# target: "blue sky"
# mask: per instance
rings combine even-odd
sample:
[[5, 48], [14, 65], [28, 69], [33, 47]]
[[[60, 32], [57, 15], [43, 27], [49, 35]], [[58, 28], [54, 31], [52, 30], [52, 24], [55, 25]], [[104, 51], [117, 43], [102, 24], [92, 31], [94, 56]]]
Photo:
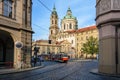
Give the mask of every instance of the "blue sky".
[[[54, 5], [55, 5], [57, 13], [58, 13], [59, 21], [59, 29], [60, 27], [61, 18], [62, 20], [63, 18], [66, 14], [68, 7], [70, 7], [72, 11], [73, 16], [77, 17], [78, 23], [78, 28], [82, 28], [90, 25], [94, 25], [95, 23], [96, 12], [95, 9], [96, 0], [40, 0], [40, 1], [51, 10], [52, 10]], [[39, 0], [33, 0], [32, 11], [32, 28], [35, 33], [33, 35], [33, 40], [35, 40], [44, 39], [42, 40], [48, 39], [49, 32], [50, 22], [50, 18], [51, 12], [42, 5], [39, 1]]]

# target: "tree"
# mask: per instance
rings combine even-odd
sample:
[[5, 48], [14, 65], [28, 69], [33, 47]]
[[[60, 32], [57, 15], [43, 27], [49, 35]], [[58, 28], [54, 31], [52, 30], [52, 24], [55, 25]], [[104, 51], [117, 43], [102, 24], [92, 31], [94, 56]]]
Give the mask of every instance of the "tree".
[[92, 36], [88, 38], [85, 44], [84, 42], [82, 45], [81, 52], [85, 53], [86, 54], [91, 54], [93, 59], [93, 54], [97, 54], [98, 52], [98, 39], [93, 37], [94, 36]]

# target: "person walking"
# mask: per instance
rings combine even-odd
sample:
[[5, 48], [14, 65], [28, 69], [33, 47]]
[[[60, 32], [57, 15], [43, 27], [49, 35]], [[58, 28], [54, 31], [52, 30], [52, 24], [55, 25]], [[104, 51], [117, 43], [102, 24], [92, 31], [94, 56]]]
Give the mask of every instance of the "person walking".
[[39, 62], [41, 66], [41, 63], [43, 60], [42, 56], [39, 56]]
[[34, 68], [36, 66], [37, 58], [38, 57], [34, 56], [34, 62], [33, 60], [34, 64]]

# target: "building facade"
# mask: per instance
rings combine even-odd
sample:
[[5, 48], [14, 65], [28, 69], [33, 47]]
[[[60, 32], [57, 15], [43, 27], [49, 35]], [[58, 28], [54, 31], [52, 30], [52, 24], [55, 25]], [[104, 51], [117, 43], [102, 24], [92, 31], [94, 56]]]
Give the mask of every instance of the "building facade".
[[[24, 67], [28, 67], [32, 66], [30, 64], [31, 53], [32, 45], [32, 34], [33, 32], [31, 26], [31, 18], [32, 4], [32, 0], [0, 0], [0, 62], [4, 64], [8, 63], [8, 64], [13, 66], [11, 67], [17, 68]], [[15, 43], [20, 42], [21, 42], [21, 49], [18, 43], [18, 45]], [[23, 66], [19, 64], [22, 62], [25, 64]], [[16, 47], [17, 45], [18, 47], [18, 48]]]
[[85, 43], [86, 43], [87, 39], [92, 36], [95, 38], [99, 39], [98, 36], [98, 30], [96, 26], [94, 25], [95, 26], [90, 26], [83, 28], [77, 30], [76, 33], [76, 52], [77, 54], [76, 55], [78, 58], [85, 57], [83, 58], [88, 57], [88, 58], [92, 55], [86, 55], [81, 52], [82, 44]]

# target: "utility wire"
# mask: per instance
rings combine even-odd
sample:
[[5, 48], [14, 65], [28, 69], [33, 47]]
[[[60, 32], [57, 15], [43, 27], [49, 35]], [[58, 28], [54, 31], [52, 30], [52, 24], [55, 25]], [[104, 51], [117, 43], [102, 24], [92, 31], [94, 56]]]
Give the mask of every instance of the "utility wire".
[[48, 11], [52, 12], [52, 10], [47, 7], [44, 3], [39, 0], [37, 1], [42, 4]]
[[33, 23], [33, 25], [43, 30], [48, 31], [50, 31], [38, 25]]

